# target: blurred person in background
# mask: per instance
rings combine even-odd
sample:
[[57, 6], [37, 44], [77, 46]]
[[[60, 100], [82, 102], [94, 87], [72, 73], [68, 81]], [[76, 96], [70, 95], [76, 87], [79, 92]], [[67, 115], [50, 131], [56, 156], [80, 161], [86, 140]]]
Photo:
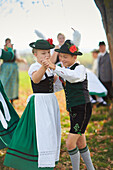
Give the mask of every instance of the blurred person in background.
[[[22, 62], [26, 64], [27, 63], [25, 59], [21, 58], [19, 58], [16, 52], [16, 50], [14, 50], [14, 56], [13, 60], [4, 60], [3, 58], [3, 64], [1, 66], [0, 74], [1, 74], [0, 78], [5, 90], [6, 94], [10, 100], [13, 105], [13, 100], [18, 99], [19, 82], [19, 75], [18, 66], [16, 62]], [[11, 39], [9, 38], [8, 37], [5, 41], [4, 50], [7, 51], [7, 46], [10, 42], [11, 43]], [[11, 47], [13, 50], [13, 44], [11, 44]]]
[[102, 42], [99, 42], [99, 50], [100, 54], [99, 52], [98, 67], [98, 75], [99, 79], [106, 88], [108, 91], [108, 95], [103, 99], [106, 99], [104, 100], [113, 99], [113, 72], [111, 62], [109, 53], [106, 50], [106, 45], [104, 41], [100, 41]]
[[[12, 138], [14, 132], [19, 120], [19, 116], [17, 114], [15, 110], [9, 101], [8, 97], [6, 95], [2, 84], [0, 80], [0, 150], [8, 147]], [[12, 46], [9, 42], [7, 45], [7, 53], [5, 50], [1, 49], [0, 50], [0, 61], [1, 59], [6, 61], [8, 60], [12, 60], [14, 58], [14, 54], [12, 48], [11, 48]], [[0, 152], [2, 155], [2, 151], [0, 151]]]
[[92, 52], [92, 56], [94, 60], [91, 72], [90, 73], [88, 69], [87, 72], [88, 72], [89, 88], [92, 88], [89, 90], [91, 95], [90, 94], [90, 99], [92, 104], [98, 103], [97, 106], [97, 107], [104, 106], [108, 106], [107, 102], [105, 101], [104, 101], [103, 97], [107, 96], [107, 90], [104, 86], [100, 81], [97, 76], [98, 76], [98, 57], [99, 51], [98, 49], [94, 49]]
[[[58, 49], [64, 44], [65, 40], [65, 35], [62, 33], [58, 33], [57, 38], [57, 39], [59, 43], [59, 44], [55, 46], [55, 49]], [[58, 64], [56, 63], [60, 62], [59, 57], [60, 54], [58, 52], [54, 51], [53, 52], [53, 53], [51, 57], [51, 61], [55, 64]]]

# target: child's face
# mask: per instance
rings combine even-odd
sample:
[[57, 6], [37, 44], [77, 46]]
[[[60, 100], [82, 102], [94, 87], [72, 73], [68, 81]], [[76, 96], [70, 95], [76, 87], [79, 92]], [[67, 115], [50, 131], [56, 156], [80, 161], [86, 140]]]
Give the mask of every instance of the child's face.
[[61, 53], [60, 56], [61, 56], [61, 60], [63, 64], [64, 67], [68, 67], [74, 64], [77, 57], [76, 55], [73, 56], [69, 54]]
[[40, 50], [38, 49], [36, 53], [33, 54], [36, 56], [38, 62], [41, 64], [44, 59], [49, 59], [50, 57], [50, 50]]

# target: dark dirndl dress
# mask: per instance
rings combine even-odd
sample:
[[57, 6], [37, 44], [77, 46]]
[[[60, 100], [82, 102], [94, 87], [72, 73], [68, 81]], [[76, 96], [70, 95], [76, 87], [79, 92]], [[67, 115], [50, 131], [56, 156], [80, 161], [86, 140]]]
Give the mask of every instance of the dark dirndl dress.
[[6, 148], [8, 147], [10, 143], [14, 132], [19, 120], [19, 117], [11, 104], [8, 99], [4, 91], [1, 81], [0, 82], [0, 149]]

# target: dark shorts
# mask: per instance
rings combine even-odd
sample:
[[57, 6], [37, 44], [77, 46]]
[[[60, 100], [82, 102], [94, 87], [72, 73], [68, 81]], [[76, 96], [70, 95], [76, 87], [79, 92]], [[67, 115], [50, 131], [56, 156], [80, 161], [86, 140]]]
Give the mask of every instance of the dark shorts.
[[71, 108], [70, 115], [70, 122], [71, 124], [70, 133], [77, 134], [83, 134], [85, 131], [91, 116], [92, 110], [92, 108], [91, 103], [87, 103], [85, 104], [79, 105]]

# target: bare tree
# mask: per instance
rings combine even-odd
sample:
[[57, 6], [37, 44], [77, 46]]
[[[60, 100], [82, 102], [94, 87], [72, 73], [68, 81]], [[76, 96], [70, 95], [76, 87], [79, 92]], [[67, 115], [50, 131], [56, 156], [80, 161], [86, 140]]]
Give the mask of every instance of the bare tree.
[[110, 56], [112, 64], [112, 69], [113, 67], [113, 0], [94, 0], [94, 1], [98, 8], [100, 12], [102, 17], [102, 21], [104, 26], [107, 38], [110, 52]]

